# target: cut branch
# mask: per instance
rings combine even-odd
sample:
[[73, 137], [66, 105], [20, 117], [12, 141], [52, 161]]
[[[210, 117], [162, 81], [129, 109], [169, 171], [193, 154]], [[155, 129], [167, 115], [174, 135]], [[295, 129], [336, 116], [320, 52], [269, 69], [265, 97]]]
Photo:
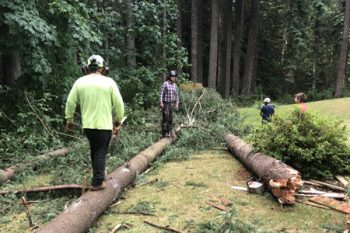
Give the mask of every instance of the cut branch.
[[64, 156], [68, 154], [70, 150], [71, 149], [66, 148], [62, 148], [57, 150], [49, 152], [45, 154], [37, 156], [35, 158], [36, 161], [32, 163], [17, 164], [17, 165], [7, 168], [4, 170], [0, 169], [0, 184], [6, 181], [11, 179], [17, 173], [21, 172], [29, 167], [34, 167], [38, 164], [51, 157], [62, 156]]
[[5, 195], [15, 193], [20, 193], [39, 192], [46, 192], [59, 190], [72, 189], [82, 189], [83, 187], [82, 185], [74, 184], [65, 184], [65, 185], [47, 186], [43, 187], [31, 188], [29, 189], [13, 190], [0, 191], [0, 195]]
[[160, 155], [167, 145], [171, 144], [174, 141], [170, 138], [163, 138], [146, 149], [127, 162], [125, 165], [121, 166], [113, 172], [107, 176], [106, 182], [107, 186], [104, 190], [92, 192], [91, 191], [86, 193], [72, 203], [66, 210], [56, 217], [40, 230], [37, 232], [42, 233], [70, 233], [87, 232], [89, 228], [93, 223], [113, 202], [119, 198], [123, 190], [135, 179], [136, 175], [142, 173], [157, 156]]
[[277, 197], [280, 204], [295, 204], [295, 199], [294, 195], [297, 188], [303, 184], [301, 177], [298, 171], [289, 166], [282, 162], [264, 154], [260, 153], [255, 153], [252, 147], [239, 138], [232, 134], [227, 134], [223, 137], [227, 143], [228, 148], [230, 152], [234, 154], [245, 166], [265, 183], [266, 187], [270, 189], [273, 195]]
[[145, 223], [154, 227], [165, 230], [178, 233], [183, 233], [183, 231], [178, 230], [174, 228], [166, 226], [161, 226], [150, 222], [145, 220], [144, 223]]

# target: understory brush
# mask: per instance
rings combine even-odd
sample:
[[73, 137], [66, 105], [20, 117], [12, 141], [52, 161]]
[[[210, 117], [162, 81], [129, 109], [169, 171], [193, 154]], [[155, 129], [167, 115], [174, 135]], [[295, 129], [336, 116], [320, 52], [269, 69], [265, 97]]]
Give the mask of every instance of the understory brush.
[[346, 142], [345, 126], [341, 123], [312, 112], [302, 113], [297, 109], [289, 115], [284, 117], [275, 116], [271, 123], [257, 129], [251, 137], [251, 141], [256, 151], [262, 152], [281, 160], [287, 164], [298, 170], [302, 174], [303, 178], [322, 178], [324, 179], [331, 178], [336, 175], [344, 174], [350, 172], [350, 149]]

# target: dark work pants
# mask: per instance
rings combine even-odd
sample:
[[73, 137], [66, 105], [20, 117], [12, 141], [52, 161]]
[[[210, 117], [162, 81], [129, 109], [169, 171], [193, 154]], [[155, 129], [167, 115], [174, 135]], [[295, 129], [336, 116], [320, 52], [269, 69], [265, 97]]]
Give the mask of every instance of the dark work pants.
[[171, 133], [173, 121], [172, 112], [172, 105], [174, 104], [167, 102], [163, 102], [164, 106], [164, 107], [162, 110], [162, 125], [161, 123], [162, 129], [162, 135], [164, 136], [169, 133]]
[[104, 181], [105, 177], [105, 162], [109, 144], [112, 134], [111, 130], [86, 129], [84, 129], [84, 130], [84, 131], [89, 141], [90, 145], [91, 157], [93, 172], [92, 182], [92, 186], [99, 186]]

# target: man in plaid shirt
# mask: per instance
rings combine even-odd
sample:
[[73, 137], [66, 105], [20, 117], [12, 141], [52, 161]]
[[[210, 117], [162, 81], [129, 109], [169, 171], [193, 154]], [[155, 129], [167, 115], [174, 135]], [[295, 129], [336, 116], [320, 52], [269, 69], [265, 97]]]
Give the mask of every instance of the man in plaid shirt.
[[178, 110], [179, 98], [177, 90], [177, 85], [175, 84], [176, 80], [176, 75], [177, 77], [176, 71], [172, 70], [173, 71], [170, 71], [167, 77], [167, 81], [164, 82], [161, 87], [160, 96], [160, 106], [162, 110], [162, 136], [165, 137], [171, 137], [172, 135], [171, 130], [172, 132], [172, 126], [173, 122], [172, 111], [173, 107], [177, 110]]

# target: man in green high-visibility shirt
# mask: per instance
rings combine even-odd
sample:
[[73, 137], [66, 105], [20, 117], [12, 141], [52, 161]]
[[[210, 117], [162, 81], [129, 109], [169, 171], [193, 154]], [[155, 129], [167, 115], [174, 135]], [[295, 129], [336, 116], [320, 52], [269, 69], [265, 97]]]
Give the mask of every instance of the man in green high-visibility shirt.
[[79, 104], [82, 118], [82, 126], [90, 144], [93, 173], [91, 190], [95, 191], [106, 188], [105, 175], [105, 162], [108, 151], [109, 144], [112, 134], [113, 127], [118, 127], [124, 115], [124, 103], [115, 81], [111, 78], [104, 75], [106, 68], [106, 64], [103, 58], [98, 55], [92, 55], [88, 60], [88, 74], [79, 78], [74, 84], [69, 94], [66, 105], [65, 111], [66, 129], [70, 131], [74, 129], [73, 119], [77, 104]]

